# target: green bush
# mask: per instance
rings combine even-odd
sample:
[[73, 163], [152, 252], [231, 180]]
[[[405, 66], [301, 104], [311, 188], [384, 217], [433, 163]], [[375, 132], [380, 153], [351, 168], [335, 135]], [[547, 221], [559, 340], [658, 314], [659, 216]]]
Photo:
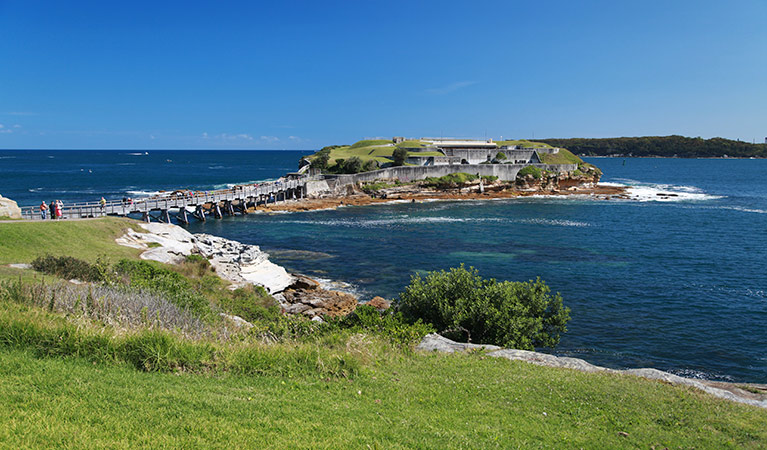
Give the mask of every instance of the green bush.
[[397, 147], [393, 152], [392, 156], [393, 160], [393, 166], [403, 166], [408, 156], [408, 151], [403, 148]]
[[230, 296], [219, 299], [219, 305], [226, 313], [236, 315], [250, 322], [260, 320], [271, 321], [278, 320], [281, 314], [281, 309], [277, 303], [266, 291], [262, 286], [251, 286], [235, 289]]
[[369, 305], [359, 305], [354, 312], [338, 320], [338, 326], [342, 329], [351, 330], [355, 332], [360, 332], [364, 331], [381, 335], [393, 342], [407, 347], [417, 344], [425, 335], [434, 331], [433, 327], [416, 319], [412, 324], [405, 320], [402, 314], [391, 309], [381, 312]]
[[518, 172], [517, 177], [523, 177], [528, 175], [532, 175], [536, 179], [541, 179], [543, 173], [541, 169], [534, 166], [526, 166]]
[[97, 265], [93, 265], [85, 261], [68, 256], [62, 256], [60, 257], [48, 255], [36, 258], [31, 264], [34, 269], [40, 272], [58, 276], [65, 279], [77, 279], [83, 281], [100, 281], [101, 274]]
[[358, 173], [362, 171], [363, 164], [361, 159], [356, 156], [352, 156], [344, 161], [341, 167], [344, 173], [353, 174]]
[[482, 279], [475, 268], [466, 269], [462, 266], [448, 271], [429, 272], [425, 279], [417, 275], [413, 276], [410, 284], [400, 296], [398, 306], [404, 317], [411, 321], [422, 320], [433, 325], [438, 331], [453, 339], [532, 350], [536, 347], [553, 347], [557, 345], [569, 318], [569, 309], [564, 307], [559, 294], [552, 296], [546, 284], [540, 280], [525, 282], [499, 282], [494, 279]]
[[507, 158], [506, 154], [502, 152], [498, 152], [495, 156], [495, 159], [501, 161], [506, 160]]
[[424, 179], [423, 184], [426, 186], [435, 187], [441, 189], [461, 187], [468, 183], [477, 179], [476, 175], [460, 172], [438, 177], [428, 177]]

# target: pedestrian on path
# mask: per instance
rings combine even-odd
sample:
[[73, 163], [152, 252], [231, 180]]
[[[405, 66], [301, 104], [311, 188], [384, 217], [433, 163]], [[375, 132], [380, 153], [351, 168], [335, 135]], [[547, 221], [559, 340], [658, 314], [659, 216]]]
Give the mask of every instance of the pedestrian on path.
[[48, 207], [44, 200], [42, 202], [39, 208], [40, 208], [40, 211], [42, 220], [46, 220], [47, 213]]

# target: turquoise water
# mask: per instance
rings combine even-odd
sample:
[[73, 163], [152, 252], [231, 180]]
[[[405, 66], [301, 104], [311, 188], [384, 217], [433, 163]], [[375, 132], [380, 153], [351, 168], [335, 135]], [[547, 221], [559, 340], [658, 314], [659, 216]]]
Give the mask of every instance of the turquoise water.
[[[579, 357], [593, 363], [613, 367], [654, 367], [683, 375], [740, 381], [767, 382], [767, 327], [767, 160], [740, 160], [625, 159], [592, 159], [606, 174], [603, 181], [636, 186], [631, 191], [636, 200], [600, 200], [582, 197], [382, 205], [300, 213], [246, 216], [190, 225], [190, 231], [211, 233], [261, 246], [272, 253], [272, 260], [289, 268], [320, 278], [342, 281], [364, 298], [380, 295], [391, 298], [401, 291], [413, 273], [457, 266], [462, 263], [476, 267], [484, 277], [524, 281], [539, 276], [554, 290], [560, 292], [573, 317], [555, 353]], [[213, 168], [199, 178], [202, 187], [278, 176], [295, 166], [299, 152], [228, 152], [219, 159], [231, 162], [234, 172], [220, 174]], [[174, 158], [161, 153], [155, 163], [146, 163], [152, 175], [134, 174], [119, 182], [105, 175], [105, 185], [91, 184], [92, 191], [109, 190], [121, 197], [120, 188], [158, 190], [161, 185], [163, 161]], [[15, 159], [0, 159], [0, 194], [31, 200], [38, 192], [23, 192], [43, 185], [33, 175], [17, 176], [11, 186], [6, 162], [24, 160], [27, 155], [17, 154]], [[211, 152], [183, 155], [191, 161], [186, 167], [176, 167], [174, 176], [185, 174], [184, 180], [194, 180], [194, 170], [210, 166]], [[94, 155], [75, 151], [71, 158], [92, 161]], [[176, 178], [169, 178], [165, 188], [181, 187]], [[120, 167], [105, 163], [102, 169], [107, 173]]]

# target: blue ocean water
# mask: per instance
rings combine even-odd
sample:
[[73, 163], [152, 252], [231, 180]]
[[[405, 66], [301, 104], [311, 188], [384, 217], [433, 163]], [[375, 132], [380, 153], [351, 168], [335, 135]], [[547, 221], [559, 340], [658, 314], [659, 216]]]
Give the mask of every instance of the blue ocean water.
[[[524, 281], [541, 276], [572, 310], [569, 330], [553, 353], [582, 358], [592, 363], [612, 367], [653, 367], [684, 375], [736, 381], [767, 382], [767, 270], [767, 160], [627, 159], [596, 158], [588, 160], [606, 172], [602, 181], [631, 186], [632, 200], [601, 200], [588, 197], [541, 197], [509, 200], [436, 202], [341, 208], [337, 210], [227, 218], [189, 226], [191, 232], [206, 232], [258, 245], [272, 253], [272, 259], [290, 269], [324, 279], [343, 281], [364, 298], [380, 295], [392, 299], [408, 283], [410, 274], [465, 264], [476, 267], [484, 277]], [[132, 155], [116, 152], [26, 153], [0, 152], [0, 193], [28, 205], [60, 195], [73, 200], [88, 200], [104, 191], [119, 198], [126, 192], [192, 187], [202, 189], [244, 181], [272, 178], [294, 169], [301, 152], [152, 152], [148, 155]], [[82, 175], [81, 167], [99, 176]]]

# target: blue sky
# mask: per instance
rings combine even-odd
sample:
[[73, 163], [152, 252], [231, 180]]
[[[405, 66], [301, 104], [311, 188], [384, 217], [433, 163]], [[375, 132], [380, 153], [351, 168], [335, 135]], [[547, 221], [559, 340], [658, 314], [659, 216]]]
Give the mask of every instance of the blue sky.
[[376, 136], [439, 136], [512, 138], [637, 136], [674, 134], [762, 141], [767, 134], [767, 1], [465, 1], [233, 2], [141, 2], [0, 0], [0, 148], [309, 149]]

